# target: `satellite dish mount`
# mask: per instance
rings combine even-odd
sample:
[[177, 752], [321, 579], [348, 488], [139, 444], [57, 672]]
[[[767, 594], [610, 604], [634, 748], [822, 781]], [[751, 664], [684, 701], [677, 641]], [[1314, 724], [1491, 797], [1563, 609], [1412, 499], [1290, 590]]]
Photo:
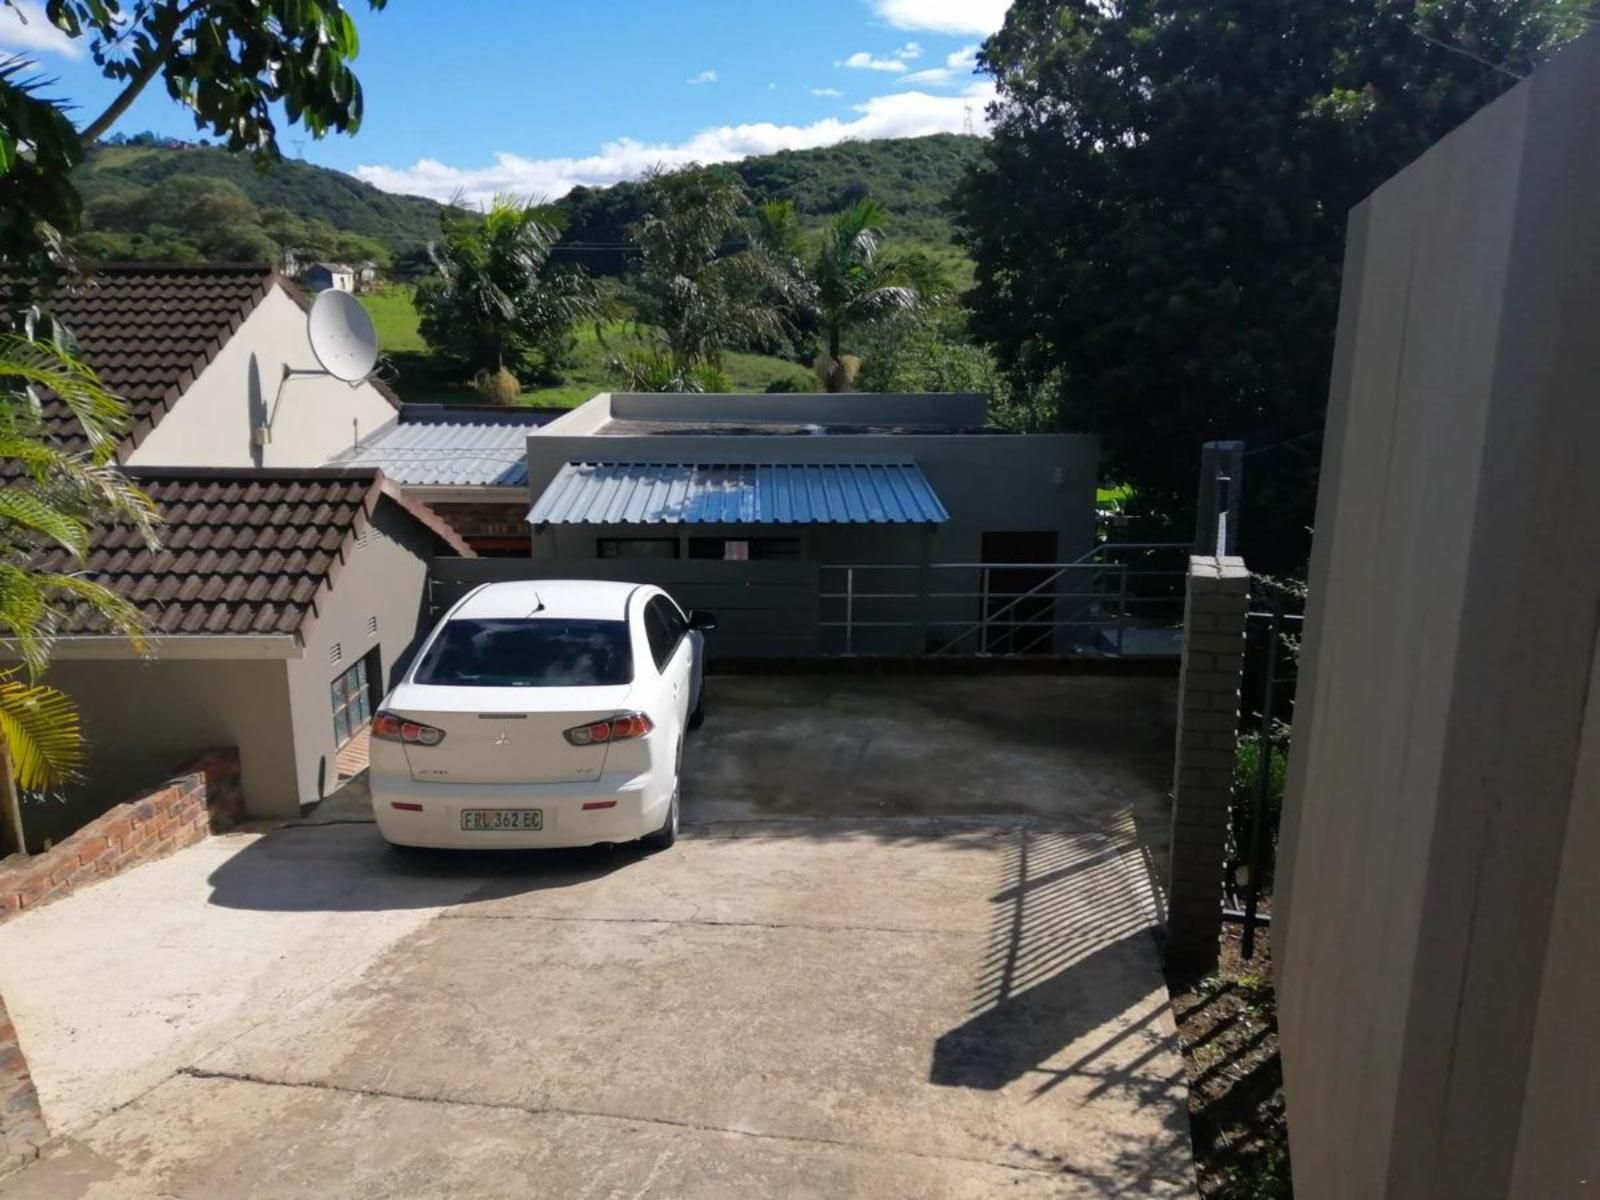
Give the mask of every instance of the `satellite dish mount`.
[[285, 386], [293, 379], [316, 377], [338, 379], [353, 388], [367, 381], [378, 364], [378, 341], [371, 318], [359, 301], [349, 293], [329, 288], [317, 296], [307, 316], [307, 332], [313, 354], [320, 365], [316, 368], [294, 368], [285, 364], [267, 420], [254, 431], [255, 445], [264, 446], [270, 443], [272, 429]]

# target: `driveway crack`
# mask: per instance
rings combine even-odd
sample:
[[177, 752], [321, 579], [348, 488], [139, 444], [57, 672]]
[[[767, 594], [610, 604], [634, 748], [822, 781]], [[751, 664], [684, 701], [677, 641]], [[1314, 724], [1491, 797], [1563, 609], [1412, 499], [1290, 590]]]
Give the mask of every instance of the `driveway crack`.
[[827, 1146], [857, 1152], [894, 1155], [931, 1162], [958, 1162], [1050, 1177], [1083, 1174], [1079, 1169], [1064, 1163], [1049, 1167], [994, 1160], [972, 1155], [935, 1153], [880, 1146], [838, 1138], [775, 1133], [735, 1128], [670, 1118], [550, 1105], [528, 1105], [509, 1101], [471, 1100], [403, 1091], [341, 1085], [323, 1081], [284, 1081], [248, 1073], [185, 1067], [176, 1072], [179, 1077], [285, 1089], [319, 1091], [377, 1099], [396, 1100], [452, 1107], [517, 1113], [529, 1116], [560, 1116], [645, 1124], [710, 1134], [727, 1135], [799, 1145]]
[[446, 921], [540, 921], [556, 923], [646, 925], [689, 925], [713, 927], [851, 933], [878, 933], [882, 934], [939, 937], [970, 937], [988, 932], [984, 927], [942, 929], [916, 927], [759, 921], [705, 918], [597, 917], [519, 913], [478, 913], [449, 911], [441, 914], [438, 919]]

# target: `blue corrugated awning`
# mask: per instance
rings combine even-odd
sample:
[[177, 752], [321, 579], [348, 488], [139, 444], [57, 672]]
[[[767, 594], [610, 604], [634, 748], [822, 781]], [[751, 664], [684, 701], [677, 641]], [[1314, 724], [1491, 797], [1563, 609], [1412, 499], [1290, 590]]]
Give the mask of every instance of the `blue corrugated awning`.
[[532, 507], [527, 520], [532, 524], [903, 524], [945, 523], [950, 516], [922, 471], [915, 463], [663, 464], [569, 462], [564, 466]]

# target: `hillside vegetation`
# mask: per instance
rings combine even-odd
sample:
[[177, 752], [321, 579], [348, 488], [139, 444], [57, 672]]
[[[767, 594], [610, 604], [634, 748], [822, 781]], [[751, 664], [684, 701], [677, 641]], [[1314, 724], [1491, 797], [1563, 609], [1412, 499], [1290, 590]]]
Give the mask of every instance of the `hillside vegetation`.
[[[899, 248], [918, 248], [950, 262], [962, 257], [953, 247], [949, 203], [958, 180], [979, 155], [983, 141], [975, 137], [943, 134], [919, 138], [852, 142], [814, 150], [781, 152], [715, 168], [738, 178], [755, 204], [773, 200], [790, 200], [808, 227], [815, 229], [827, 218], [870, 196], [881, 203], [889, 216], [885, 228]], [[556, 205], [569, 222], [560, 252], [563, 261], [575, 262], [597, 275], [621, 275], [632, 267], [626, 229], [644, 214], [646, 190], [641, 183], [626, 182], [605, 188], [577, 188]]]
[[[390, 194], [343, 173], [289, 159], [264, 172], [244, 158], [211, 146], [132, 143], [96, 146], [73, 177], [85, 200], [85, 235], [79, 236], [80, 248], [91, 258], [131, 257], [152, 261], [191, 261], [222, 257], [245, 258], [276, 257], [281, 251], [272, 217], [325, 223], [332, 234], [365, 239], [383, 248], [387, 259], [417, 258], [438, 227], [439, 204], [427, 199]], [[192, 198], [206, 195], [224, 197], [215, 218], [196, 226], [182, 206]], [[322, 248], [338, 254], [338, 242]], [[375, 257], [367, 252], [349, 257]]]
[[[410, 277], [427, 269], [424, 247], [438, 234], [440, 205], [429, 199], [387, 193], [341, 172], [290, 159], [265, 171], [216, 147], [182, 144], [141, 135], [117, 145], [99, 144], [73, 176], [85, 199], [85, 231], [76, 241], [90, 259], [136, 258], [152, 262], [281, 257], [283, 246], [301, 238], [318, 254], [392, 262], [397, 273]], [[880, 201], [889, 214], [888, 230], [898, 247], [919, 248], [960, 268], [946, 207], [958, 178], [979, 153], [980, 138], [936, 134], [924, 138], [868, 141], [758, 157], [717, 169], [737, 175], [755, 202], [787, 198], [811, 227], [869, 194]], [[641, 215], [644, 192], [638, 183], [623, 183], [608, 188], [578, 188], [555, 204], [568, 223], [558, 258], [608, 277], [631, 269], [625, 229]]]
[[[438, 236], [445, 207], [429, 199], [389, 194], [338, 171], [288, 159], [265, 171], [220, 149], [140, 135], [96, 147], [74, 177], [85, 198], [85, 229], [75, 239], [75, 249], [88, 260], [199, 261], [283, 261], [291, 249], [303, 259], [375, 260], [388, 272], [387, 286], [362, 298], [374, 317], [395, 385], [405, 399], [438, 402], [478, 399], [460, 365], [445, 360], [423, 340], [411, 295], [416, 280], [433, 272], [425, 247]], [[809, 234], [868, 195], [880, 202], [893, 255], [917, 255], [938, 265], [957, 290], [971, 281], [970, 262], [953, 241], [948, 205], [957, 181], [982, 151], [979, 138], [937, 134], [925, 138], [859, 142], [765, 156], [712, 168], [714, 174], [737, 178], [754, 206], [773, 199], [789, 201]], [[631, 313], [632, 276], [640, 266], [627, 229], [645, 213], [645, 184], [629, 182], [606, 188], [578, 188], [553, 206], [565, 228], [551, 260], [615, 280], [623, 314]], [[604, 328], [578, 327], [555, 386], [526, 390], [522, 403], [570, 404], [620, 384], [613, 364], [648, 349], [637, 330], [615, 321]], [[732, 386], [741, 391], [818, 387], [804, 355], [761, 354], [730, 347], [720, 364]]]

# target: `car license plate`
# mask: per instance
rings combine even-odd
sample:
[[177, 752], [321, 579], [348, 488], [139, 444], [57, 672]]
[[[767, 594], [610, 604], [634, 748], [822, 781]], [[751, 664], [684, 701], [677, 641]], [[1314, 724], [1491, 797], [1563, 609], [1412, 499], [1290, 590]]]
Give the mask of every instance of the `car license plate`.
[[461, 829], [470, 832], [489, 831], [540, 831], [543, 827], [542, 810], [527, 809], [523, 810], [464, 810], [461, 814]]

